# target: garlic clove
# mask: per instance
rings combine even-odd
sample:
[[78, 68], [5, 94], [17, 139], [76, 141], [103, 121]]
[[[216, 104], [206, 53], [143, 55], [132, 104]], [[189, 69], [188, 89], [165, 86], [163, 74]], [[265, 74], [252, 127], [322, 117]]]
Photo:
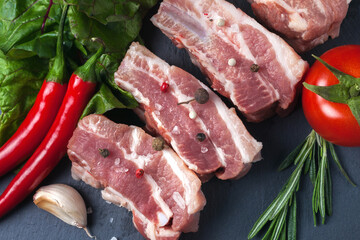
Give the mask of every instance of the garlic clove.
[[33, 202], [40, 208], [54, 215], [66, 223], [84, 229], [90, 237], [92, 237], [88, 231], [86, 227], [87, 223], [87, 212], [84, 200], [78, 192], [78, 191], [71, 187], [67, 185], [63, 184], [51, 184], [53, 185], [44, 186], [38, 189], [33, 198]]

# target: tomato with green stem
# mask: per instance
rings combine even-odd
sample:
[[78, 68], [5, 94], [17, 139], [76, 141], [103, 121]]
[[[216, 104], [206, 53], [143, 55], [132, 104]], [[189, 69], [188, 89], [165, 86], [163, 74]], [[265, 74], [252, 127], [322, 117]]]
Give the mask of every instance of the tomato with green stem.
[[345, 146], [360, 146], [360, 122], [359, 118], [360, 102], [360, 45], [346, 45], [331, 49], [322, 55], [320, 59], [313, 64], [306, 76], [303, 90], [302, 99], [303, 110], [307, 120], [313, 129], [326, 140], [335, 144]]

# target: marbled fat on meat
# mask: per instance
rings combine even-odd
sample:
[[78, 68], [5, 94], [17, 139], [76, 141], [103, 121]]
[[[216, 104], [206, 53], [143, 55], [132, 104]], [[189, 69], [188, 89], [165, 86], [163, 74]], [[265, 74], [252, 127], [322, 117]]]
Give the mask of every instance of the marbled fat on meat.
[[307, 51], [329, 39], [329, 37], [334, 38], [338, 36], [340, 31], [340, 26], [347, 13], [349, 0], [247, 0], [250, 2], [255, 15], [263, 22], [273, 29], [280, 33], [296, 50], [300, 52]]
[[[292, 104], [296, 98], [298, 85], [309, 65], [300, 58], [286, 42], [276, 35], [270, 32], [253, 19], [227, 1], [223, 0], [165, 0], [161, 3], [158, 13], [151, 18], [152, 22], [164, 32], [177, 46], [186, 48], [193, 60], [210, 79], [214, 89], [224, 96], [230, 98], [242, 113], [251, 121], [259, 122], [277, 113], [283, 115], [292, 110]], [[256, 64], [260, 67], [257, 73], [251, 71], [252, 64]], [[235, 59], [235, 66], [229, 66], [228, 60]], [[223, 20], [225, 25], [218, 24], [219, 20]]]
[[[241, 177], [249, 171], [252, 162], [260, 160], [260, 151], [263, 145], [256, 141], [248, 132], [234, 110], [227, 107], [216, 94], [190, 74], [175, 66], [171, 66], [137, 43], [133, 43], [130, 47], [118, 70], [115, 74], [115, 82], [123, 89], [131, 92], [145, 112], [145, 118], [149, 126], [156, 130], [173, 148], [187, 165], [191, 169], [200, 175], [206, 175], [215, 173], [219, 179], [233, 179]], [[178, 105], [178, 103], [193, 99], [195, 91], [199, 88], [205, 88], [209, 94], [209, 100], [204, 104], [200, 104], [195, 101], [185, 104]], [[163, 93], [160, 88], [164, 81], [169, 84], [169, 89]], [[197, 133], [204, 133], [206, 137], [202, 142], [196, 139]], [[195, 120], [189, 117], [190, 112], [196, 112]]]
[[[199, 212], [204, 206], [206, 201], [200, 188], [201, 183], [197, 176], [190, 170], [186, 166], [173, 151], [168, 147], [161, 151], [155, 151], [152, 147], [153, 137], [147, 134], [141, 129], [137, 127], [114, 123], [102, 115], [90, 115], [80, 121], [68, 145], [68, 155], [72, 163], [72, 174], [77, 179], [81, 179], [92, 186], [98, 188], [103, 188], [102, 197], [106, 200], [118, 205], [125, 207], [133, 213], [133, 222], [141, 234], [145, 237], [152, 240], [169, 239], [177, 239], [182, 232], [197, 231], [199, 218]], [[108, 149], [109, 155], [105, 158], [99, 153], [99, 149]], [[144, 170], [144, 174], [141, 178], [137, 178], [135, 172], [139, 168]]]

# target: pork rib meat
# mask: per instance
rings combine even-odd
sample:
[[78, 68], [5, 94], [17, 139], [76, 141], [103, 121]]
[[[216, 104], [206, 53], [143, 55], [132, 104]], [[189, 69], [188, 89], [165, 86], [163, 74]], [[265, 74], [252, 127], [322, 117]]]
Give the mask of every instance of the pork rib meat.
[[340, 26], [347, 13], [349, 0], [248, 0], [251, 4], [254, 13], [260, 20], [279, 33], [299, 52], [307, 51], [329, 39], [329, 37], [334, 38], [339, 36]]
[[[145, 117], [147, 124], [165, 139], [173, 148], [190, 169], [201, 175], [208, 175], [215, 172], [216, 176], [221, 179], [233, 179], [241, 177], [250, 169], [251, 163], [260, 159], [260, 151], [263, 145], [256, 141], [248, 132], [234, 110], [227, 107], [217, 95], [193, 76], [178, 67], [171, 66], [144, 47], [133, 42], [115, 75], [115, 82], [123, 89], [132, 93], [136, 100], [140, 103], [140, 107], [145, 111]], [[209, 99], [204, 105], [192, 100], [189, 104], [177, 104], [188, 101], [194, 98], [194, 94], [199, 87], [205, 89], [209, 94]], [[161, 91], [161, 87], [164, 82], [170, 86], [166, 92]], [[206, 137], [201, 140], [196, 139], [199, 133]]]
[[[181, 232], [197, 231], [199, 218], [199, 211], [205, 206], [205, 198], [200, 188], [202, 183], [193, 172], [187, 168], [174, 151], [167, 147], [161, 151], [155, 151], [152, 147], [153, 137], [147, 134], [141, 129], [137, 127], [114, 123], [102, 115], [90, 115], [81, 120], [68, 144], [68, 155], [72, 163], [72, 174], [74, 178], [80, 179], [96, 188], [103, 188], [102, 197], [106, 200], [118, 205], [125, 207], [133, 213], [133, 222], [141, 234], [148, 239], [157, 240], [165, 240], [177, 239]], [[143, 169], [143, 176], [136, 176], [136, 169]], [[108, 156], [100, 154], [99, 149], [108, 150]]]
[[[298, 86], [308, 66], [284, 40], [270, 32], [253, 19], [230, 3], [224, 0], [165, 0], [161, 3], [158, 13], [151, 18], [152, 22], [164, 32], [177, 46], [186, 48], [193, 60], [209, 78], [212, 82], [212, 87], [222, 95], [231, 99], [241, 112], [251, 121], [259, 122], [271, 116], [276, 112], [283, 116], [292, 110], [293, 103], [297, 94]], [[258, 72], [250, 70], [253, 63], [259, 66]]]

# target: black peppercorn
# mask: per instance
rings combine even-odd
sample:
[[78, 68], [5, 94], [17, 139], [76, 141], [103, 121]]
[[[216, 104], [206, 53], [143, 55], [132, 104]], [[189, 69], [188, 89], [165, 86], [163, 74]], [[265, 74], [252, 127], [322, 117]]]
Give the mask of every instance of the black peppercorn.
[[200, 88], [196, 90], [195, 95], [195, 99], [198, 103], [203, 104], [205, 104], [209, 99], [209, 94], [204, 88]]
[[209, 94], [204, 88], [200, 88], [196, 90], [194, 95], [194, 99], [192, 99], [188, 101], [178, 103], [178, 105], [183, 104], [187, 104], [195, 100], [197, 102], [200, 104], [205, 104], [209, 99]]
[[99, 148], [98, 150], [101, 156], [105, 158], [109, 156], [109, 150], [104, 148], [104, 149]]
[[258, 72], [260, 67], [260, 66], [256, 64], [252, 64], [250, 68], [252, 72]]
[[199, 133], [196, 135], [196, 139], [200, 142], [202, 142], [206, 139], [206, 135], [203, 133]]

